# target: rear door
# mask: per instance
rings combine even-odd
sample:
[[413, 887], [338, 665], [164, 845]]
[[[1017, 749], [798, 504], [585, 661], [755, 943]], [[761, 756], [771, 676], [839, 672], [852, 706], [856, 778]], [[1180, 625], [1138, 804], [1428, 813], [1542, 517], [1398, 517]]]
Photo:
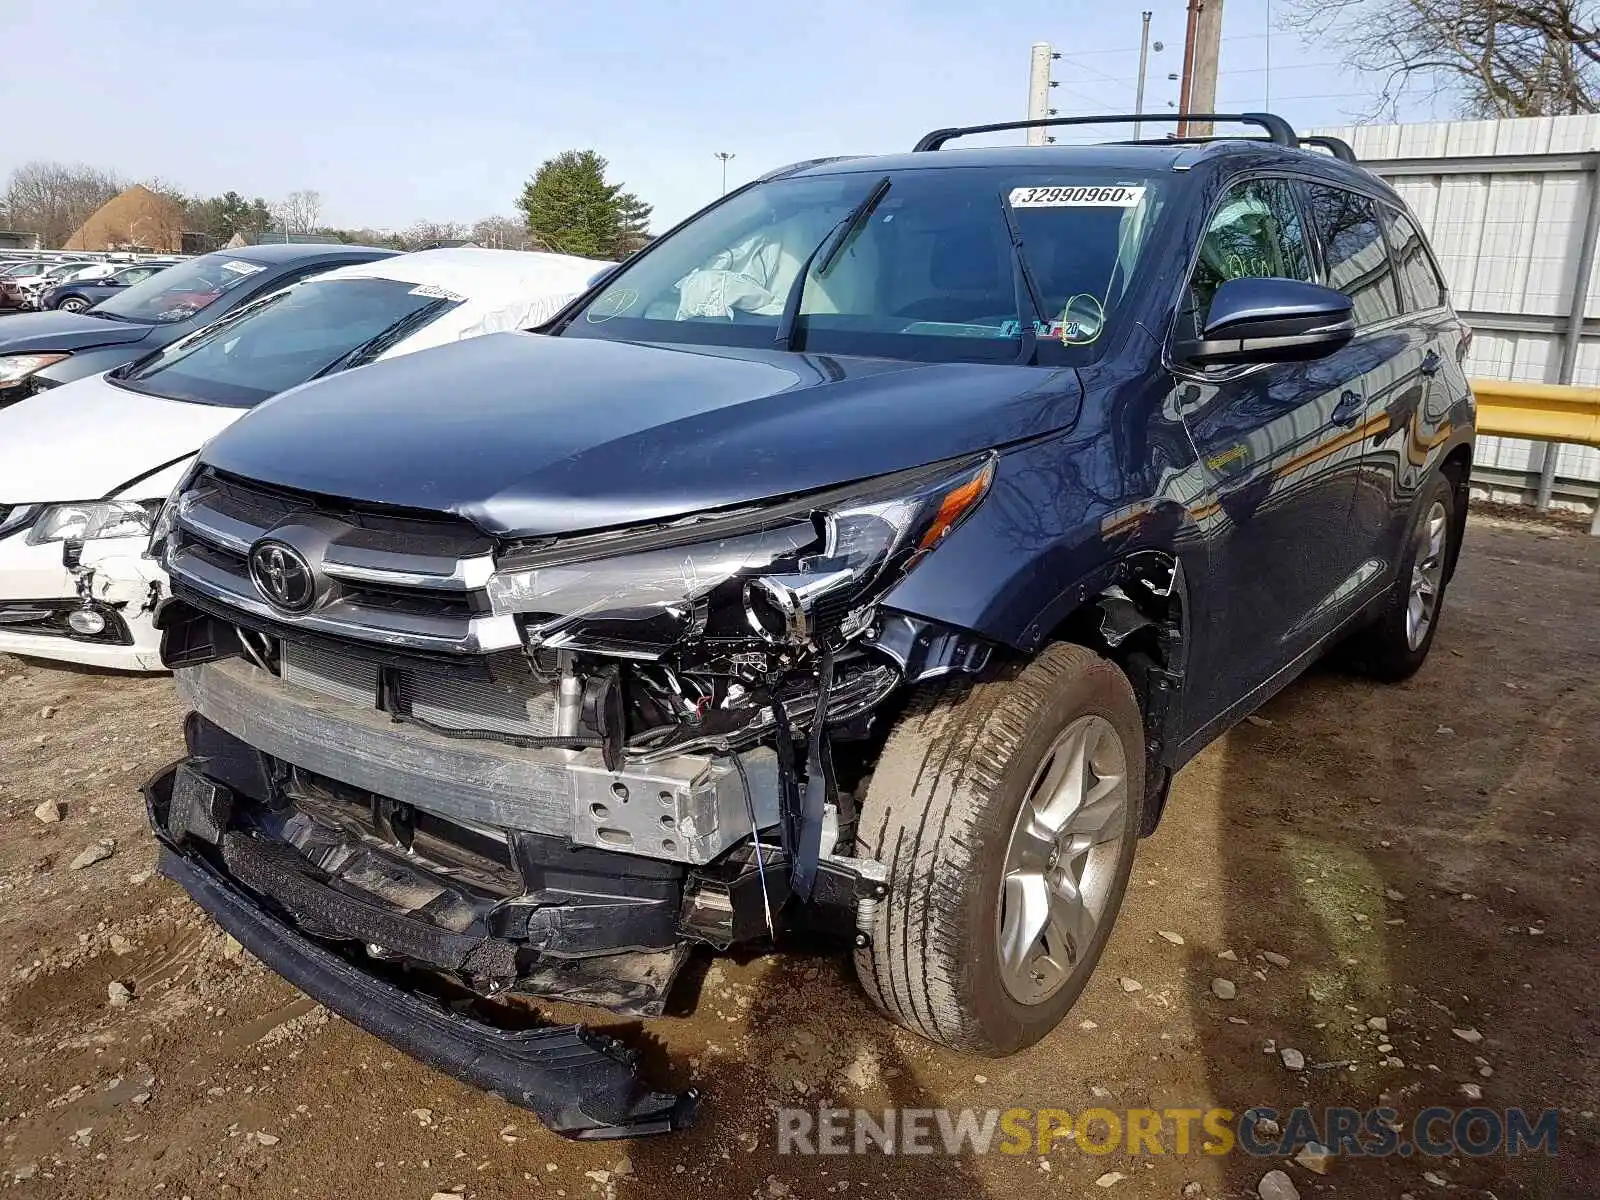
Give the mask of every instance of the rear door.
[[[1448, 416], [1454, 403], [1467, 389], [1460, 363], [1464, 327], [1449, 305], [1445, 283], [1424, 237], [1414, 220], [1397, 206], [1382, 207], [1406, 318], [1407, 333], [1416, 349], [1408, 366], [1415, 372], [1383, 412], [1388, 422], [1374, 432], [1363, 461], [1360, 520], [1380, 556], [1397, 563], [1408, 535], [1412, 508], [1437, 447], [1449, 436]], [[1369, 406], [1369, 416], [1375, 420], [1379, 413]]]
[[[1175, 363], [1177, 405], [1200, 458], [1207, 490], [1190, 508], [1208, 547], [1207, 635], [1199, 640], [1186, 691], [1188, 729], [1203, 730], [1235, 710], [1333, 628], [1344, 611], [1342, 589], [1359, 565], [1362, 550], [1351, 534], [1350, 514], [1361, 447], [1351, 437], [1365, 410], [1363, 356], [1341, 353], [1313, 362], [1193, 369]], [[1294, 183], [1284, 177], [1237, 182], [1225, 191], [1208, 224], [1178, 320], [1180, 337], [1188, 321], [1198, 333], [1217, 287], [1225, 280], [1246, 275], [1314, 279], [1314, 261]]]
[[1364, 405], [1359, 411], [1345, 413], [1351, 449], [1360, 452], [1352, 490], [1351, 528], [1359, 550], [1359, 567], [1347, 584], [1359, 601], [1384, 587], [1396, 560], [1397, 462], [1405, 457], [1408, 434], [1423, 397], [1432, 333], [1408, 308], [1385, 236], [1383, 205], [1366, 194], [1320, 182], [1305, 185], [1307, 208], [1325, 282], [1351, 298], [1357, 327], [1356, 337], [1336, 356], [1361, 374]]

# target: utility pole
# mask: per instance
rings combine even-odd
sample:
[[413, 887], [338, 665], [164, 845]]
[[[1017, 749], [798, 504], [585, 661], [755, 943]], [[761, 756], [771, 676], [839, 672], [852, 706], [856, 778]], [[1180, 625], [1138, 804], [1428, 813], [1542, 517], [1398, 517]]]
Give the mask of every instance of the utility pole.
[[1180, 118], [1175, 135], [1180, 138], [1188, 135], [1188, 114], [1192, 111], [1190, 100], [1195, 48], [1197, 18], [1201, 7], [1201, 0], [1188, 0], [1184, 54], [1179, 84], [1178, 109]]
[[[1221, 29], [1223, 16], [1223, 0], [1205, 0], [1199, 7], [1195, 22], [1195, 49], [1189, 94], [1190, 106], [1189, 111], [1205, 113], [1216, 111], [1216, 96]], [[1189, 125], [1190, 136], [1210, 137], [1213, 133], [1212, 122], [1196, 122]]]
[[[1149, 47], [1149, 35], [1152, 12], [1147, 10], [1142, 12], [1142, 27], [1139, 66], [1136, 90], [1135, 114], [1142, 116]], [[1134, 121], [1134, 140], [1138, 141], [1141, 136], [1141, 122]]]
[[727, 188], [727, 166], [729, 161], [737, 155], [732, 152], [714, 152], [714, 156], [721, 160], [722, 170], [721, 190], [722, 194], [726, 194]]
[[[1056, 85], [1050, 78], [1052, 60], [1058, 56], [1053, 53], [1050, 43], [1036, 41], [1031, 48], [1027, 117], [1029, 121], [1043, 120], [1052, 114], [1049, 102], [1049, 90]], [[1030, 146], [1042, 146], [1049, 140], [1043, 128], [1035, 126], [1026, 131], [1026, 144]]]

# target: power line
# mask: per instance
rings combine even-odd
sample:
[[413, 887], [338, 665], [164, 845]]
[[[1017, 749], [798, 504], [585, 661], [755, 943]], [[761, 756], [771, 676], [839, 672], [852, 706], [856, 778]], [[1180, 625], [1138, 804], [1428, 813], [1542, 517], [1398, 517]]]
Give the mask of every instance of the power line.
[[[1131, 53], [1137, 53], [1140, 47], [1128, 47], [1072, 52], [1059, 52], [1061, 59], [1074, 59], [1112, 54]], [[1219, 39], [1224, 43], [1230, 42], [1263, 40], [1271, 36], [1266, 34], [1255, 34], [1251, 35], [1228, 35]]]
[[1131, 81], [1126, 78], [1119, 78], [1097, 69], [1083, 64], [1077, 64], [1075, 69], [1086, 71], [1100, 78], [1125, 86], [1132, 86]]
[[1091, 97], [1083, 93], [1058, 85], [1059, 90], [1065, 94], [1078, 100], [1084, 105], [1088, 106], [1100, 112], [1108, 113], [1117, 112], [1118, 109], [1101, 103], [1099, 98]]
[[[1330, 93], [1278, 96], [1275, 100], [1280, 102], [1287, 101], [1354, 98], [1370, 98], [1370, 93], [1360, 92], [1350, 93]], [[1225, 104], [1218, 103], [1223, 107], [1234, 106], [1236, 102], [1229, 101]], [[1247, 100], [1236, 103], [1242, 105], [1251, 102]]]

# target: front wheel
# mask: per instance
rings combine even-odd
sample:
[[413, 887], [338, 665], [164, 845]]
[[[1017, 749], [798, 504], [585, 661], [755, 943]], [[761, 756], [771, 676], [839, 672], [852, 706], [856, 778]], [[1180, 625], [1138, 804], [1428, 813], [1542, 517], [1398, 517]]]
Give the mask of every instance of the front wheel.
[[942, 1045], [998, 1056], [1013, 1053], [1041, 1039], [1059, 1023], [1082, 992], [1110, 934], [1132, 868], [1144, 785], [1143, 722], [1129, 681], [1117, 666], [1081, 646], [1056, 644], [1009, 677], [973, 685], [946, 683], [923, 690], [892, 731], [861, 805], [857, 851], [887, 864], [889, 889], [867, 946], [856, 954], [857, 973], [873, 1002], [898, 1023]]
[[74, 313], [84, 312], [89, 306], [89, 302], [82, 297], [74, 296], [69, 296], [58, 303], [55, 307], [59, 310]]
[[1414, 514], [1410, 536], [1381, 616], [1352, 640], [1352, 660], [1367, 674], [1387, 682], [1399, 682], [1414, 675], [1426, 660], [1439, 625], [1451, 563], [1454, 557], [1454, 540], [1461, 525], [1456, 519], [1457, 494], [1450, 479], [1440, 474], [1424, 494]]

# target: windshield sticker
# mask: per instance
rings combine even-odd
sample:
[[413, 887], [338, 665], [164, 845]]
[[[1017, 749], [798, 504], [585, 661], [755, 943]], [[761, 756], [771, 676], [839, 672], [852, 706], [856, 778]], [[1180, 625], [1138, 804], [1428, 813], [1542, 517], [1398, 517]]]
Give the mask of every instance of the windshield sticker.
[[231, 260], [222, 264], [222, 269], [243, 276], [248, 276], [265, 270], [264, 266], [240, 260]]
[[638, 299], [638, 294], [634, 289], [622, 288], [609, 291], [598, 298], [584, 314], [588, 323], [601, 324], [625, 313], [634, 306]]
[[1103, 304], [1093, 294], [1083, 293], [1070, 297], [1056, 323], [1056, 335], [1063, 344], [1069, 346], [1090, 344], [1098, 339], [1105, 325], [1105, 316]]
[[1141, 203], [1146, 190], [1144, 186], [1106, 185], [1102, 186], [1038, 186], [1013, 188], [1009, 196], [1009, 203], [1014, 208], [1039, 207], [1135, 207]]
[[411, 289], [408, 294], [412, 296], [425, 297], [455, 302], [463, 301], [464, 297], [437, 285], [423, 284]]

